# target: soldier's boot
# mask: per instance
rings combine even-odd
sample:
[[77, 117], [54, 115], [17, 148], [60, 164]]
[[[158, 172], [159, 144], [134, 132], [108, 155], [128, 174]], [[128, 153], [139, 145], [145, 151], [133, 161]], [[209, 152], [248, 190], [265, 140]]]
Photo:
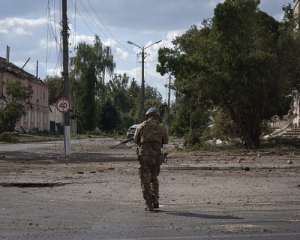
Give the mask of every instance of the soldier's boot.
[[152, 190], [149, 182], [149, 184], [145, 183], [147, 184], [142, 184], [143, 196], [146, 202], [145, 205], [145, 210], [148, 211], [153, 211], [152, 194], [153, 196]]
[[154, 208], [159, 208], [159, 183], [152, 183], [153, 193], [153, 204]]
[[152, 202], [146, 202], [145, 205], [145, 211], [153, 211], [153, 206]]

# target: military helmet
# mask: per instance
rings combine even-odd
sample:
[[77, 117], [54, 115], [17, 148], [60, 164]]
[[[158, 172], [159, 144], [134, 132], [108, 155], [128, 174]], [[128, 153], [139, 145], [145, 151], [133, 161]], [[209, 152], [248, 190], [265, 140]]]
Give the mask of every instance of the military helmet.
[[154, 108], [149, 108], [146, 113], [146, 116], [148, 116], [148, 114], [153, 113], [157, 114], [158, 117], [160, 117], [160, 114], [158, 109]]

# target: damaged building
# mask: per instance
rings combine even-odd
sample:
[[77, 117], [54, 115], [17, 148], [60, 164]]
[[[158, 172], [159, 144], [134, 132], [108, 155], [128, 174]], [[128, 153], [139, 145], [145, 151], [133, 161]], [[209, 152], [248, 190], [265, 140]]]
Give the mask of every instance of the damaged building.
[[31, 85], [33, 93], [29, 101], [25, 106], [26, 110], [26, 115], [23, 115], [19, 122], [17, 122], [16, 127], [23, 127], [27, 131], [31, 130], [38, 131], [42, 131], [46, 130], [49, 131], [49, 90], [47, 85], [41, 80], [35, 76], [27, 72], [21, 68], [10, 62], [9, 63], [9, 59], [0, 57], [0, 110], [4, 108], [7, 103], [8, 102], [12, 101], [11, 96], [6, 95], [6, 89], [5, 85], [10, 82], [14, 82], [18, 79], [20, 80], [23, 86], [27, 86]]

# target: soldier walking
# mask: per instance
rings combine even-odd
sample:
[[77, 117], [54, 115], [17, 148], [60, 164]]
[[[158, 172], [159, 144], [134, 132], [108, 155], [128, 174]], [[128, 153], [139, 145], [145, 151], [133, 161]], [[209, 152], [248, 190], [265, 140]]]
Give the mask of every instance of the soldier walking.
[[153, 211], [153, 208], [159, 208], [159, 182], [157, 178], [159, 174], [160, 170], [160, 166], [163, 160], [163, 155], [161, 151], [163, 144], [168, 144], [168, 135], [166, 130], [162, 123], [159, 122], [160, 113], [156, 108], [151, 108], [146, 112], [147, 120], [142, 123], [138, 125], [134, 137], [134, 141], [138, 146], [137, 152], [138, 160], [140, 164], [139, 173], [140, 177], [143, 196], [145, 200], [145, 211]]

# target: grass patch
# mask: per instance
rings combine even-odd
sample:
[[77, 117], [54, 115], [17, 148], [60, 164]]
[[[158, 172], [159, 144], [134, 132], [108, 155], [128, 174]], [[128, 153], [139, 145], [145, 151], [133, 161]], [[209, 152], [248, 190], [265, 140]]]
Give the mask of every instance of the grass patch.
[[11, 134], [13, 133], [7, 132], [2, 132], [4, 133], [0, 134], [0, 140], [1, 142], [10, 143], [14, 143], [18, 142], [18, 139], [13, 135]]
[[47, 136], [36, 135], [26, 134], [20, 134], [15, 136], [15, 138], [20, 142], [27, 142], [44, 141], [53, 141], [63, 139], [63, 136], [59, 135]]

